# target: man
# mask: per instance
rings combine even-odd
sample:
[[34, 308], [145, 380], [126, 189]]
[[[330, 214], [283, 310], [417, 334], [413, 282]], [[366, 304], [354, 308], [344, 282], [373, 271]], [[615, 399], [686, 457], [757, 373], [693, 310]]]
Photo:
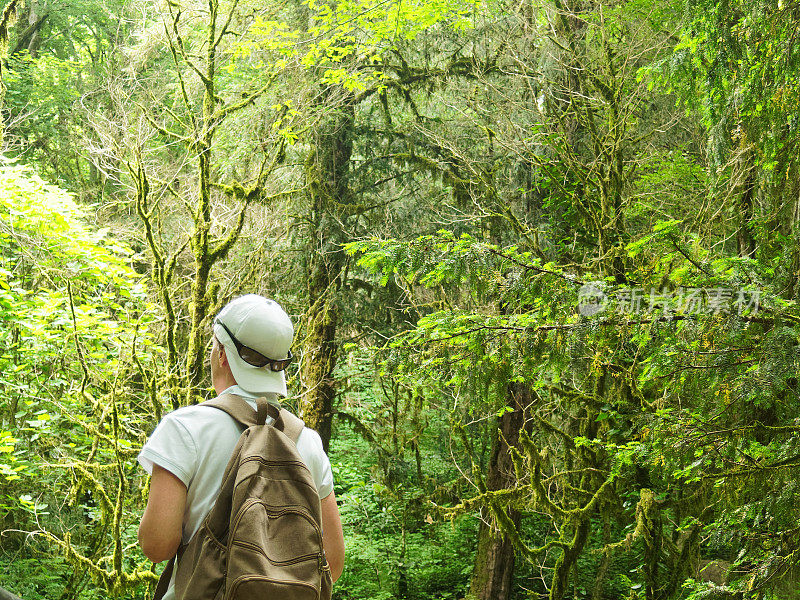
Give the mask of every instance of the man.
[[[226, 465], [241, 434], [241, 428], [233, 418], [217, 409], [200, 404], [179, 409], [165, 416], [139, 454], [138, 461], [152, 475], [148, 502], [139, 527], [139, 542], [145, 556], [155, 563], [173, 558], [182, 542], [187, 543], [198, 529], [215, 502]], [[254, 409], [256, 397], [266, 397], [270, 402], [277, 403], [279, 395], [287, 395], [284, 371], [293, 358], [290, 349], [294, 333], [290, 318], [276, 302], [250, 293], [233, 300], [221, 310], [214, 321], [210, 361], [212, 384], [218, 396], [227, 393], [243, 397]], [[344, 560], [344, 543], [340, 517], [334, 493], [331, 467], [319, 436], [314, 430], [304, 428], [297, 441], [297, 449], [312, 474], [321, 502], [324, 547], [334, 581], [342, 574]], [[172, 582], [163, 600], [174, 597]]]

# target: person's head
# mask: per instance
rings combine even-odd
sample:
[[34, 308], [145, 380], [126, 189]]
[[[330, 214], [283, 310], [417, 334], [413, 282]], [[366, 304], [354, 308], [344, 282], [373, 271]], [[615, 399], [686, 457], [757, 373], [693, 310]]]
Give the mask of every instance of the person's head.
[[221, 310], [213, 321], [214, 340], [211, 355], [211, 367], [212, 383], [218, 393], [235, 383], [248, 392], [255, 394], [275, 393], [285, 396], [287, 393], [284, 372], [292, 357], [290, 349], [294, 333], [291, 321], [283, 309], [274, 301], [255, 294], [249, 294], [234, 299]]

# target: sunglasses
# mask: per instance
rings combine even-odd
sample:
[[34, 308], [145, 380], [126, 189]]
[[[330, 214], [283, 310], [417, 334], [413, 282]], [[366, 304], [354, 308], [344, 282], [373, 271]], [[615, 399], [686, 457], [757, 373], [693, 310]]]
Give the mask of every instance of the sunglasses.
[[271, 371], [276, 372], [285, 370], [294, 358], [290, 349], [286, 358], [277, 360], [269, 358], [257, 351], [245, 345], [238, 341], [227, 326], [218, 319], [214, 322], [221, 325], [232, 341], [241, 359], [252, 366], [260, 368], [268, 366]]

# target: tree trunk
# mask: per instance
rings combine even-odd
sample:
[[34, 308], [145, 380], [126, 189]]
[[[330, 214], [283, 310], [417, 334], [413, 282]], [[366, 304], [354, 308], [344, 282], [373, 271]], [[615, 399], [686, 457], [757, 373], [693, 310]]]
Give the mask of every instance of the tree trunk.
[[324, 448], [327, 452], [331, 436], [333, 407], [336, 391], [333, 371], [336, 365], [338, 350], [336, 335], [339, 315], [335, 295], [331, 290], [332, 283], [325, 265], [321, 264], [322, 259], [316, 257], [310, 274], [308, 292], [311, 303], [306, 323], [306, 333], [303, 343], [303, 360], [301, 370], [301, 379], [303, 391], [301, 412], [306, 424], [320, 434]]
[[[602, 600], [605, 580], [611, 563], [611, 553], [607, 551], [603, 553], [595, 575], [595, 580], [592, 592], [592, 600]], [[602, 515], [603, 523], [603, 542], [604, 546], [608, 546], [611, 542], [611, 523], [609, 514]]]
[[339, 317], [338, 294], [341, 287], [340, 277], [345, 261], [341, 245], [344, 240], [340, 219], [345, 218], [349, 209], [351, 192], [347, 180], [352, 150], [352, 131], [354, 120], [352, 96], [336, 100], [341, 103], [325, 123], [320, 124], [306, 166], [307, 183], [311, 198], [309, 219], [311, 226], [306, 266], [308, 305], [300, 376], [302, 385], [301, 413], [308, 426], [319, 433], [326, 451], [331, 437], [333, 406], [336, 394], [333, 372], [336, 366], [338, 354], [336, 339]]
[[[515, 563], [515, 552], [511, 539], [493, 523], [482, 521], [479, 529], [478, 542], [470, 588], [469, 597], [478, 600], [507, 600], [511, 595]], [[531, 403], [531, 394], [527, 386], [517, 383], [508, 384], [508, 393], [509, 405], [514, 411], [504, 413], [499, 419], [498, 432], [493, 443], [493, 449], [486, 480], [487, 491], [493, 491], [513, 487], [516, 480], [509, 447], [518, 445], [521, 430], [526, 427], [527, 410]], [[520, 513], [513, 509], [508, 509], [507, 514], [514, 528], [518, 530], [520, 523]]]
[[[194, 229], [191, 234], [190, 245], [193, 254], [195, 270], [188, 309], [190, 321], [186, 362], [186, 404], [190, 404], [197, 400], [201, 400], [201, 383], [205, 375], [203, 365], [205, 357], [205, 334], [203, 326], [208, 315], [210, 305], [215, 295], [215, 291], [209, 288], [211, 270], [216, 259], [212, 256], [210, 234], [211, 229], [212, 183], [212, 155], [214, 138], [217, 125], [214, 121], [215, 105], [215, 53], [211, 48], [206, 56], [204, 88], [200, 134], [195, 142], [197, 152], [198, 188], [198, 198], [193, 210]], [[213, 8], [208, 23], [207, 43], [212, 48], [215, 37], [216, 3], [211, 3]]]
[[587, 519], [578, 523], [575, 528], [575, 533], [571, 544], [562, 553], [556, 562], [550, 591], [549, 600], [562, 600], [566, 592], [571, 570], [580, 555], [587, 540], [590, 529], [590, 521]]
[[39, 50], [41, 46], [41, 38], [40, 27], [47, 15], [39, 16], [46, 12], [46, 7], [42, 6], [35, 0], [30, 3], [30, 10], [28, 22], [29, 26], [32, 30], [27, 46], [27, 48], [32, 58], [38, 58]]
[[[470, 597], [479, 600], [505, 600], [510, 598], [515, 564], [514, 548], [510, 540], [501, 532], [482, 522], [479, 531], [478, 544], [470, 589]], [[519, 511], [509, 510], [509, 516], [515, 527], [519, 527], [520, 519]]]
[[[796, 243], [791, 246], [790, 272], [789, 283], [787, 287], [787, 295], [788, 299], [797, 299], [800, 295], [800, 247]], [[800, 239], [800, 190], [796, 190], [794, 194], [794, 205], [791, 222], [792, 239], [796, 240]]]
[[5, 588], [0, 588], [0, 600], [21, 600], [19, 597], [4, 589]]
[[750, 225], [753, 218], [753, 203], [756, 184], [755, 171], [751, 168], [746, 175], [743, 189], [739, 201], [739, 206], [740, 226], [737, 232], [737, 249], [739, 257], [752, 257], [755, 255], [756, 247], [755, 239], [750, 229]]

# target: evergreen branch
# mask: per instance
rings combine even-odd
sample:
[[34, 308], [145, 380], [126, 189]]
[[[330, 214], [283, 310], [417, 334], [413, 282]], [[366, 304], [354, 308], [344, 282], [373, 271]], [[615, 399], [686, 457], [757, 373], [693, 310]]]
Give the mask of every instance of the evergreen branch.
[[652, 491], [648, 489], [642, 489], [640, 493], [640, 498], [636, 508], [636, 526], [633, 532], [628, 533], [624, 539], [618, 542], [606, 545], [600, 550], [605, 554], [609, 554], [615, 550], [624, 546], [629, 549], [634, 541], [646, 533], [647, 525], [646, 519], [655, 501], [654, 496]]
[[[556, 473], [544, 479], [543, 482], [546, 483], [555, 482], [562, 478], [580, 474], [583, 475], [587, 473], [595, 473], [607, 476], [607, 471], [592, 467], [585, 467], [585, 468], [562, 471]], [[565, 483], [564, 488], [576, 491], [583, 494], [592, 496], [594, 492], [575, 487]]]
[[755, 358], [751, 359], [722, 364], [702, 365], [686, 365], [679, 367], [671, 372], [663, 375], [654, 376], [652, 379], [658, 379], [669, 378], [680, 372], [688, 370], [702, 370], [728, 368], [743, 365], [747, 365], [759, 362], [760, 358]]
[[487, 244], [483, 246], [487, 251], [513, 263], [527, 270], [531, 270], [538, 273], [551, 275], [565, 280], [572, 284], [579, 286], [583, 285], [583, 282], [559, 272], [541, 268], [531, 264], [525, 263], [490, 245]]
[[544, 511], [552, 516], [564, 519], [569, 517], [569, 513], [565, 510], [550, 500], [548, 492], [545, 488], [542, 480], [541, 465], [543, 456], [528, 433], [524, 430], [520, 431], [519, 445], [526, 453], [533, 466], [531, 474], [529, 487], [533, 491], [534, 499], [534, 506]]
[[700, 475], [701, 479], [723, 479], [731, 477], [735, 477], [750, 476], [772, 470], [787, 469], [792, 469], [800, 467], [800, 454], [780, 461], [776, 463], [759, 465], [748, 468], [738, 469], [731, 469], [723, 472]]
[[684, 250], [677, 241], [673, 235], [669, 235], [668, 238], [672, 244], [674, 248], [695, 266], [699, 270], [708, 276], [713, 278], [713, 274], [704, 269], [704, 268], [691, 257]]
[[[398, 79], [380, 79], [378, 84], [363, 91], [355, 97], [355, 104], [360, 103], [377, 93], [387, 89], [393, 89], [399, 91], [404, 91], [410, 86], [423, 82], [439, 79], [445, 80], [449, 77], [458, 76], [469, 78], [476, 78], [478, 74], [473, 67], [473, 62], [469, 58], [464, 57], [452, 60], [449, 64], [441, 68], [412, 68], [407, 64], [398, 66], [384, 65], [379, 66], [381, 70], [391, 69], [398, 75]], [[499, 69], [493, 67], [489, 70], [496, 73]]]
[[593, 495], [589, 501], [581, 508], [572, 509], [567, 513], [576, 516], [580, 521], [587, 519], [595, 510], [608, 489], [612, 486], [616, 478], [616, 477], [612, 472], [605, 480]]

